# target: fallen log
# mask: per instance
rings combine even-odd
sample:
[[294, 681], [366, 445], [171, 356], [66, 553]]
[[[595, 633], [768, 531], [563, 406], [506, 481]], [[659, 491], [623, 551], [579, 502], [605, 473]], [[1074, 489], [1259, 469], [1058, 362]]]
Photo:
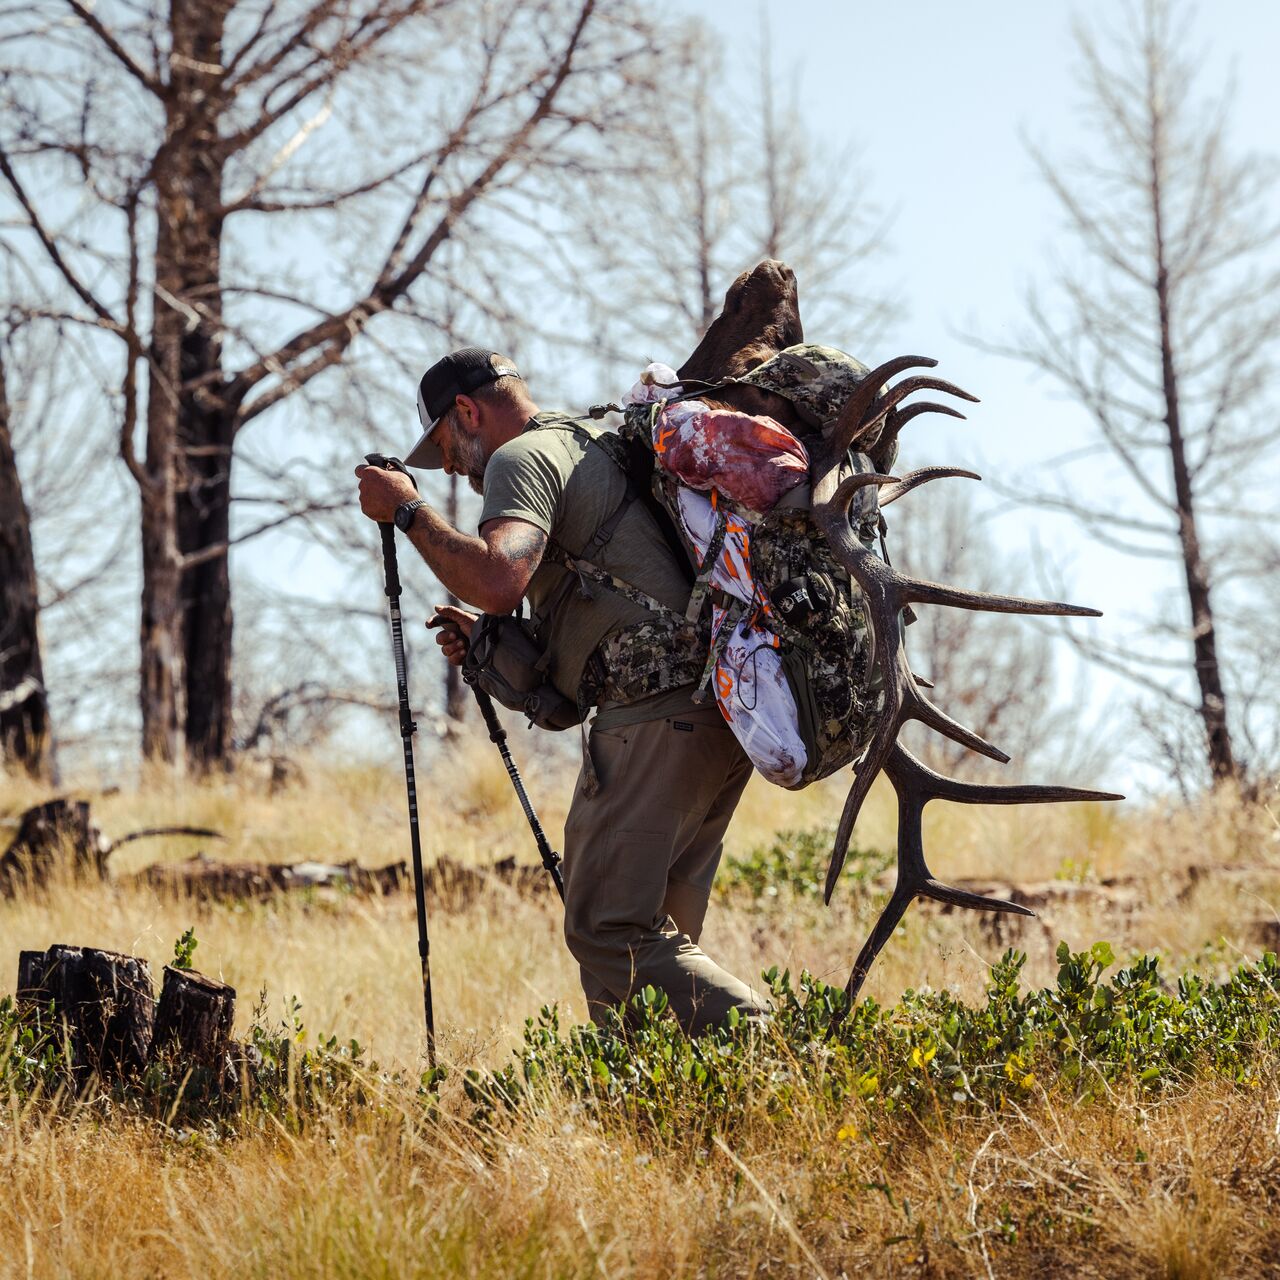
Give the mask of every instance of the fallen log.
[[[136, 883], [200, 900], [264, 899], [275, 894], [309, 890], [330, 890], [386, 896], [408, 885], [408, 869], [403, 861], [376, 868], [365, 868], [353, 860], [337, 864], [309, 861], [284, 864], [218, 861], [201, 852], [182, 862], [149, 866], [137, 874]], [[502, 885], [520, 896], [536, 897], [551, 889], [551, 881], [541, 866], [519, 863], [511, 856], [489, 864], [471, 865], [443, 855], [424, 871], [425, 885], [444, 909], [462, 910], [482, 894]]]
[[384, 896], [397, 890], [406, 882], [407, 868], [403, 861], [376, 868], [364, 868], [353, 860], [338, 864], [310, 861], [282, 864], [219, 861], [199, 852], [184, 862], [152, 865], [139, 872], [134, 881], [150, 887], [202, 900], [214, 900], [267, 897], [276, 893], [312, 889], [334, 889]]
[[443, 854], [424, 873], [424, 880], [427, 887], [446, 909], [463, 909], [485, 892], [490, 892], [497, 886], [508, 888], [521, 897], [538, 897], [552, 890], [553, 882], [542, 866], [518, 863], [514, 857], [500, 859], [490, 864], [474, 865], [463, 863]]
[[138, 830], [113, 841], [92, 822], [89, 802], [59, 797], [32, 807], [21, 815], [17, 834], [0, 859], [0, 893], [10, 897], [20, 886], [39, 887], [47, 884], [57, 865], [69, 855], [74, 875], [90, 874], [100, 879], [107, 879], [108, 861], [115, 848], [135, 840], [164, 835], [180, 835], [221, 838], [220, 833], [211, 829], [181, 826], [167, 826]]

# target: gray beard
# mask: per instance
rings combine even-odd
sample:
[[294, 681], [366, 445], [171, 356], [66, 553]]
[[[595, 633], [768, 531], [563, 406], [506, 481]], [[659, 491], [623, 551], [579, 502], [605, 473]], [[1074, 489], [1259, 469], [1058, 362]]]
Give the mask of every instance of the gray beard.
[[488, 460], [480, 441], [462, 431], [456, 431], [454, 435], [453, 451], [455, 456], [452, 460], [456, 468], [466, 476], [472, 490], [478, 494], [483, 495], [483, 476]]

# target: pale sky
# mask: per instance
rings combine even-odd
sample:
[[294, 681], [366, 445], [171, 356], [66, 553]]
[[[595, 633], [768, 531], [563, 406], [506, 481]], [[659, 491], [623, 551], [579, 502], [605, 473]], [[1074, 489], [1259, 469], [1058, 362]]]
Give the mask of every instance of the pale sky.
[[[1105, 19], [1117, 6], [1099, 1], [1079, 6], [1023, 0], [904, 0], [892, 5], [830, 0], [764, 0], [779, 100], [789, 99], [794, 88], [806, 127], [832, 155], [853, 148], [875, 203], [895, 213], [888, 234], [889, 253], [870, 266], [866, 283], [872, 292], [892, 292], [902, 314], [873, 349], [862, 349], [855, 334], [806, 333], [809, 339], [844, 346], [871, 365], [907, 351], [939, 358], [938, 372], [982, 397], [965, 424], [927, 417], [911, 424], [900, 465], [910, 467], [946, 462], [972, 465], [989, 476], [1036, 475], [1036, 464], [1084, 439], [1082, 413], [1024, 367], [966, 345], [961, 334], [977, 331], [994, 341], [1009, 339], [1024, 314], [1023, 292], [1035, 279], [1047, 284], [1049, 257], [1063, 248], [1061, 215], [1039, 178], [1021, 140], [1024, 132], [1053, 157], [1089, 147], [1091, 141], [1078, 122], [1071, 19]], [[1217, 0], [1194, 9], [1197, 34], [1206, 51], [1201, 89], [1214, 93], [1234, 74], [1237, 90], [1231, 137], [1237, 149], [1276, 153], [1275, 127], [1280, 111], [1275, 65], [1280, 46], [1280, 4], [1262, 0]], [[1012, 549], [1044, 547], [1072, 578], [1074, 600], [1098, 606], [1119, 623], [1126, 612], [1148, 610], [1156, 593], [1170, 588], [1148, 562], [1123, 561], [1089, 543], [1074, 526], [1038, 513], [1012, 512], [996, 518], [1001, 542]], [[233, 572], [240, 585], [346, 599], [359, 583], [292, 527], [233, 550]], [[757, 92], [761, 7], [741, 0], [669, 0], [668, 11], [706, 18], [724, 45], [729, 100], [747, 104]], [[413, 386], [405, 386], [403, 419], [368, 447], [408, 449], [416, 433]], [[419, 678], [433, 679], [437, 659], [413, 628]], [[284, 457], [297, 447], [305, 423], [273, 431]], [[1010, 591], [1035, 595], [1044, 589], [1028, 565], [1026, 579], [1008, 584]], [[567, 368], [537, 370], [544, 385], [571, 385]], [[1122, 760], [1112, 781], [1123, 787], [1140, 778], [1141, 770]], [[370, 672], [385, 658], [383, 636], [371, 631]], [[406, 601], [406, 617], [425, 613], [431, 601]], [[1106, 678], [1094, 679], [1100, 700], [1116, 693]], [[248, 589], [236, 606], [242, 620], [247, 616]]]
[[[1026, 153], [1024, 133], [1055, 158], [1091, 145], [1078, 120], [1072, 20], [1104, 18], [1115, 6], [985, 0], [963, 5], [937, 0], [892, 4], [766, 0], [778, 99], [789, 99], [794, 87], [807, 126], [834, 154], [853, 147], [875, 203], [895, 213], [888, 235], [889, 251], [867, 271], [871, 289], [894, 294], [902, 314], [874, 350], [859, 349], [856, 335], [806, 334], [810, 340], [834, 342], [872, 364], [909, 350], [939, 358], [938, 372], [982, 397], [965, 424], [929, 417], [912, 423], [900, 466], [964, 463], [991, 477], [1037, 476], [1037, 464], [1085, 439], [1082, 412], [1026, 367], [977, 350], [961, 336], [975, 331], [996, 342], [1010, 338], [1024, 315], [1024, 290], [1033, 281], [1047, 282], [1050, 256], [1063, 250], [1063, 219]], [[1238, 84], [1232, 136], [1237, 148], [1274, 152], [1274, 123], [1280, 115], [1274, 60], [1280, 45], [1280, 4], [1229, 0], [1194, 11], [1207, 51], [1201, 88], [1214, 94], [1233, 73]], [[1150, 612], [1157, 592], [1177, 592], [1177, 580], [1150, 563], [1125, 560], [1090, 543], [1071, 523], [1036, 512], [1006, 511], [995, 524], [1002, 546], [1052, 559], [1072, 585], [1071, 599], [1105, 611], [1097, 635], [1112, 639], [1126, 618]], [[675, 0], [670, 9], [706, 18], [724, 44], [729, 98], [747, 105], [756, 93], [761, 9], [735, 0]], [[348, 574], [335, 578], [323, 552], [302, 546], [293, 532], [236, 553], [260, 579], [279, 575], [292, 587], [341, 595], [352, 587]], [[1113, 678], [1095, 671], [1089, 678], [1097, 714], [1118, 702]], [[1131, 759], [1116, 760], [1115, 785], [1160, 782]], [[565, 387], [577, 381], [568, 368], [543, 367], [535, 381]], [[1028, 558], [1026, 577], [1007, 586], [1017, 594], [1045, 594]], [[1062, 664], [1064, 697], [1080, 685], [1081, 674], [1065, 651]], [[411, 388], [405, 387], [404, 450], [416, 435]], [[432, 670], [433, 654], [421, 658], [418, 671]], [[396, 424], [388, 423], [386, 447], [394, 443]]]

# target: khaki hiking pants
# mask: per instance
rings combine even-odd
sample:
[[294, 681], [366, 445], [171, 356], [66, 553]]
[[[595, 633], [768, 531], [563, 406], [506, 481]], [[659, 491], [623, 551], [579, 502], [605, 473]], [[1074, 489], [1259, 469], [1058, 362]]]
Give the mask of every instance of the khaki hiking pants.
[[589, 799], [580, 774], [565, 828], [565, 937], [581, 969], [581, 979], [593, 1019], [650, 983], [666, 993], [673, 1014], [690, 1034], [719, 1023], [733, 1007], [750, 1014], [767, 1008], [748, 986], [715, 964], [697, 945], [726, 829], [752, 769], [748, 759], [714, 705], [685, 715], [591, 732], [589, 748], [601, 786]]

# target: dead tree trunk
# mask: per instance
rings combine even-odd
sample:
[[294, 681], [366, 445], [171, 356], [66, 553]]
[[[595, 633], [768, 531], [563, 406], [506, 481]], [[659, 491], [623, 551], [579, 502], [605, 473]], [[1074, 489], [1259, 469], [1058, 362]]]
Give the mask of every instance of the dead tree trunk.
[[218, 134], [223, 30], [227, 1], [174, 0], [171, 13], [170, 81], [165, 99], [168, 130], [154, 169], [158, 213], [155, 251], [156, 305], [150, 352], [152, 372], [147, 425], [147, 467], [155, 487], [143, 496], [142, 716], [144, 754], [171, 763], [185, 758], [198, 769], [224, 762], [230, 745], [229, 706], [231, 615], [226, 556], [233, 415], [221, 398], [223, 378], [220, 268], [223, 225], [223, 149]]
[[[152, 1037], [155, 1008], [150, 970], [146, 960], [114, 952], [55, 944], [45, 953], [34, 1000], [40, 1004], [52, 1000], [55, 1014], [65, 1029], [69, 1067], [78, 1086], [94, 1075], [115, 1080], [138, 1070], [145, 1064]], [[19, 969], [19, 982], [31, 993], [31, 979], [41, 968], [33, 953], [23, 953]]]
[[41, 657], [38, 623], [38, 588], [29, 521], [12, 446], [4, 361], [0, 350], [0, 764], [16, 766], [37, 777], [47, 775], [49, 763], [48, 744], [49, 734], [48, 711]]
[[[445, 662], [445, 733], [450, 736], [465, 719], [467, 698], [459, 668], [452, 663]], [[457, 475], [449, 475], [445, 517], [454, 528], [459, 527], [458, 479]], [[456, 606], [461, 603], [453, 593], [447, 593], [447, 603]]]
[[1169, 444], [1180, 547], [1190, 613], [1195, 670], [1200, 696], [1200, 715], [1204, 728], [1211, 774], [1216, 784], [1237, 777], [1237, 767], [1227, 717], [1226, 700], [1218, 657], [1208, 569], [1203, 556], [1194, 507], [1193, 488], [1181, 418], [1180, 391], [1171, 330], [1171, 305], [1169, 272], [1165, 254], [1162, 162], [1167, 150], [1159, 133], [1162, 121], [1158, 112], [1153, 114], [1153, 136], [1151, 148], [1151, 185], [1156, 275], [1155, 286], [1159, 316], [1162, 387]]
[[0, 859], [0, 893], [11, 893], [17, 884], [22, 883], [38, 886], [45, 884], [65, 852], [70, 852], [73, 866], [76, 872], [88, 870], [104, 879], [112, 842], [91, 822], [89, 803], [59, 798], [33, 807], [23, 814], [17, 835]]
[[151, 1058], [174, 1057], [182, 1061], [223, 1069], [226, 1055], [231, 1046], [230, 1032], [234, 1021], [236, 989], [195, 972], [166, 966], [151, 1046]]

